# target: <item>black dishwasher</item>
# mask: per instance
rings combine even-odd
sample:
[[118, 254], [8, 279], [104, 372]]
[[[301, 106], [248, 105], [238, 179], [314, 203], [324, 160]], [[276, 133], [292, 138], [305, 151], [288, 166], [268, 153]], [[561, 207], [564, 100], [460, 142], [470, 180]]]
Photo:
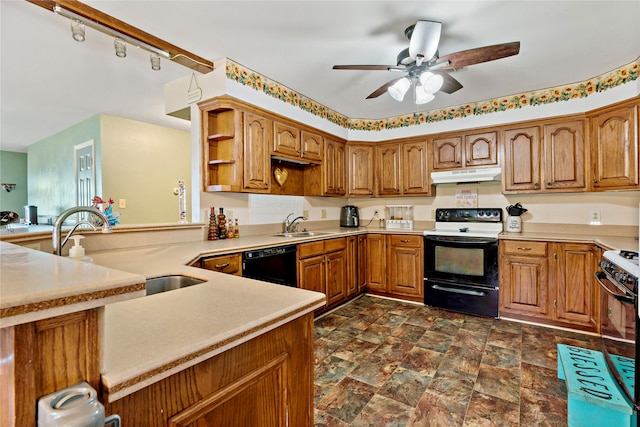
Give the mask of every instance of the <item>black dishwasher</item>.
[[296, 245], [290, 245], [247, 251], [243, 252], [243, 277], [251, 278], [292, 287], [297, 287], [297, 270], [296, 249]]

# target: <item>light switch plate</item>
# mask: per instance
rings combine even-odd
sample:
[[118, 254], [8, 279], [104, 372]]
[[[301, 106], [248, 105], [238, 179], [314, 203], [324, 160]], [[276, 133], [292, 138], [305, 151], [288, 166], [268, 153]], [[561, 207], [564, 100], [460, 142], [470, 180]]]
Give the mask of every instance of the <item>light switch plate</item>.
[[321, 218], [323, 218], [323, 219], [327, 217], [326, 209], [321, 209]]
[[118, 206], [121, 209], [125, 209], [126, 207], [126, 199], [119, 199]]

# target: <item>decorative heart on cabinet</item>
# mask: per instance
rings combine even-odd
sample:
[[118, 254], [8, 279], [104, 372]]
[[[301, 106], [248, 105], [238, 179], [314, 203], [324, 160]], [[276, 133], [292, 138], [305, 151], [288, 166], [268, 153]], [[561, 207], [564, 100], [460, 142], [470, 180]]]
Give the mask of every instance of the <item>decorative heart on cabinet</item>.
[[277, 183], [282, 187], [285, 183], [287, 179], [288, 175], [288, 171], [285, 169], [276, 168], [274, 171], [274, 175]]

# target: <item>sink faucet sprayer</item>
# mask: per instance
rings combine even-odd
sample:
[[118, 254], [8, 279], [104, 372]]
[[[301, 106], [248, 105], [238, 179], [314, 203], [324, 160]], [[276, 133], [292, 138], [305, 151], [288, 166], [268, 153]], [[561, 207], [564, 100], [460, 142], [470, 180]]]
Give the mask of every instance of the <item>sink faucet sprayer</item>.
[[102, 222], [102, 233], [111, 233], [112, 229], [109, 220], [104, 213], [94, 207], [88, 206], [77, 206], [68, 209], [61, 213], [57, 218], [54, 224], [54, 229], [52, 235], [52, 241], [53, 253], [57, 255], [61, 255], [62, 249], [76, 229], [82, 224], [92, 226], [93, 230], [97, 230], [96, 226], [90, 222], [85, 220], [78, 221], [72, 228], [61, 243], [61, 229], [65, 219], [71, 215], [82, 212], [86, 212], [98, 216]]
[[298, 224], [296, 224], [296, 221], [300, 220], [304, 221], [308, 219], [307, 218], [303, 216], [301, 216], [297, 217], [290, 221], [289, 218], [295, 213], [290, 213], [286, 218], [284, 222], [284, 232], [287, 233], [296, 232], [297, 230]]

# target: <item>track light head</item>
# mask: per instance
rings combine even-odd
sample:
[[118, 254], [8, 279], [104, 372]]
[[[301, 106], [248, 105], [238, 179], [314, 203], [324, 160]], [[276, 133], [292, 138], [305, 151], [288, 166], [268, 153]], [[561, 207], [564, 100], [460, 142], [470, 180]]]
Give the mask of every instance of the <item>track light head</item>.
[[81, 21], [73, 19], [72, 21], [71, 19], [71, 30], [73, 39], [79, 42], [84, 42], [85, 40], [85, 27], [83, 23]]
[[116, 56], [123, 58], [126, 57], [126, 44], [124, 40], [120, 38], [115, 38], [114, 43], [115, 50]]
[[152, 70], [157, 71], [161, 69], [160, 61], [160, 57], [158, 54], [152, 53], [150, 54], [150, 58], [151, 66]]

